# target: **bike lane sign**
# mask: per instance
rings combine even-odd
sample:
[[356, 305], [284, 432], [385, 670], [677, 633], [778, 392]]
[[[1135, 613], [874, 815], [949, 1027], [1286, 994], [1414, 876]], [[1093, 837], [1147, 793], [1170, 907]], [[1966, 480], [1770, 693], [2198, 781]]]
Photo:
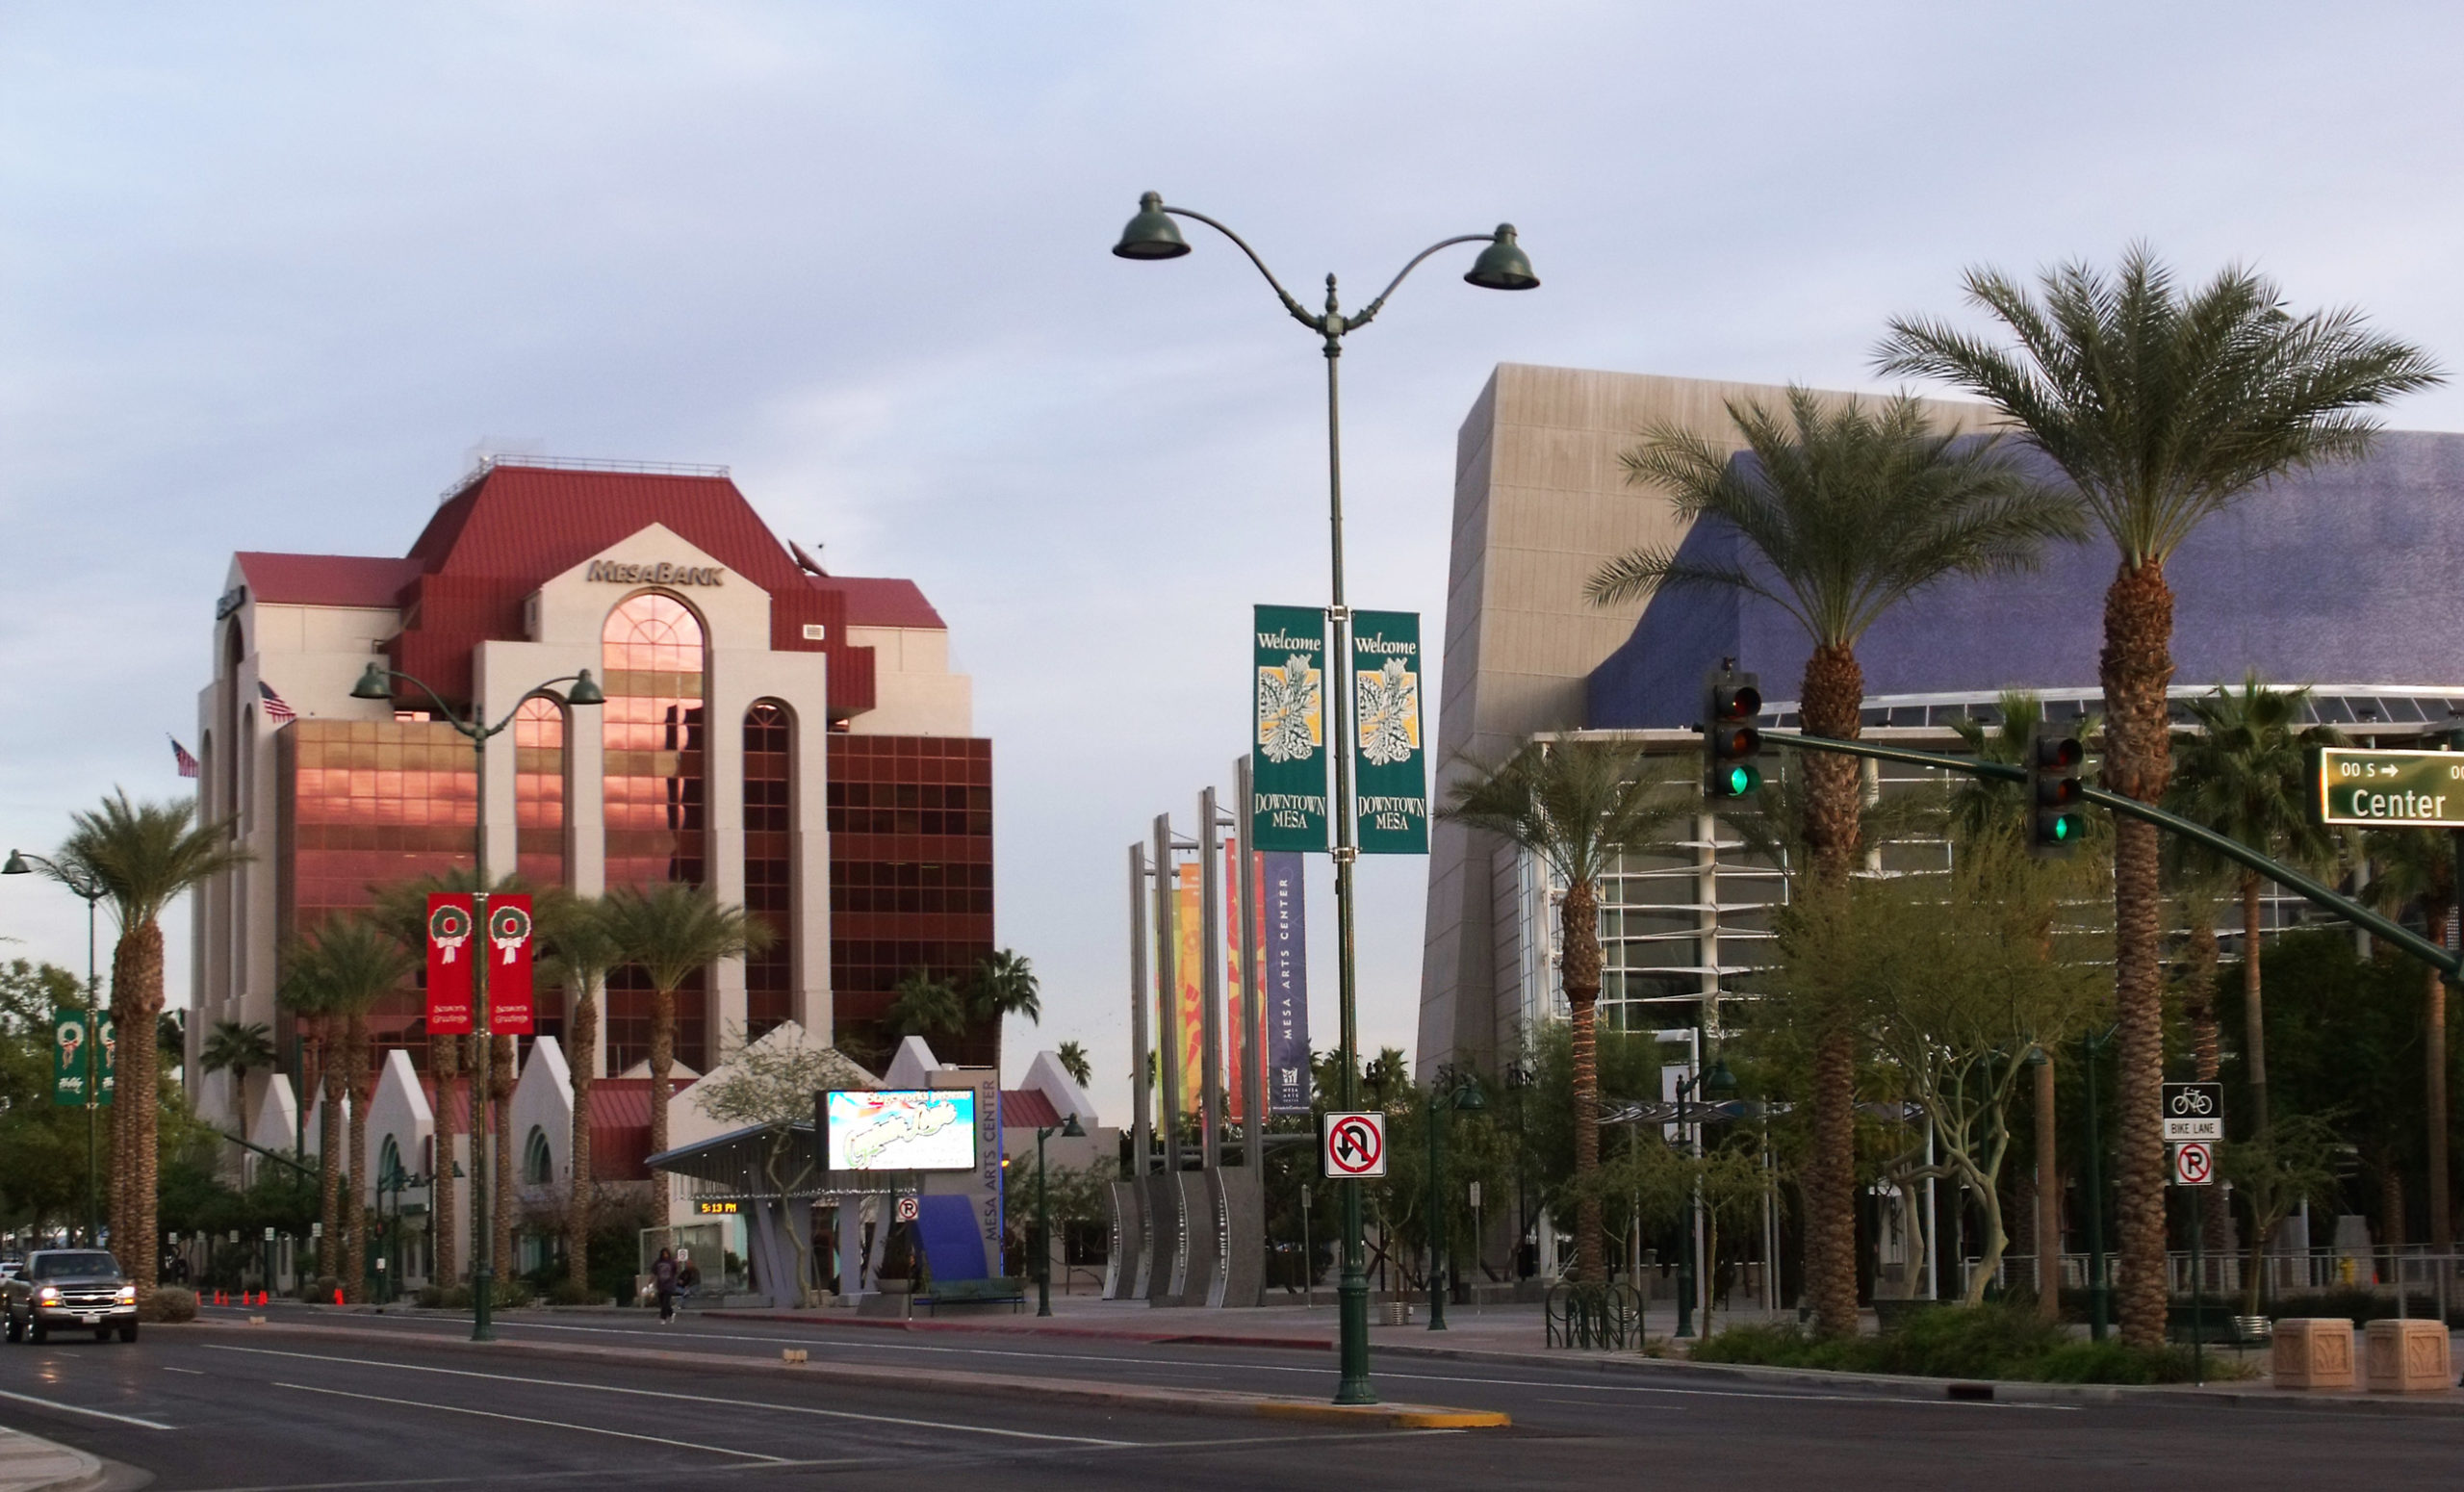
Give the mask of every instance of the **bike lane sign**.
[[2168, 1082], [2162, 1086], [2163, 1140], [2170, 1145], [2191, 1142], [2221, 1142], [2224, 1138], [2221, 1084], [2214, 1082]]
[[1322, 1173], [1329, 1179], [1353, 1179], [1382, 1177], [1386, 1174], [1385, 1116], [1377, 1112], [1359, 1113], [1329, 1113], [1323, 1117], [1322, 1131]]

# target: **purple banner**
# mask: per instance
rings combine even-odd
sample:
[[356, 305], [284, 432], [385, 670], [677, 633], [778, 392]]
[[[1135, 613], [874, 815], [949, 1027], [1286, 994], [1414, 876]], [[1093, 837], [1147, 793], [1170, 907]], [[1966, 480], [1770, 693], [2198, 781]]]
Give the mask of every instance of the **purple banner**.
[[1312, 1100], [1306, 974], [1305, 903], [1302, 854], [1277, 852], [1261, 855], [1260, 897], [1263, 913], [1262, 965], [1267, 1034], [1268, 1086], [1271, 1114], [1309, 1113]]

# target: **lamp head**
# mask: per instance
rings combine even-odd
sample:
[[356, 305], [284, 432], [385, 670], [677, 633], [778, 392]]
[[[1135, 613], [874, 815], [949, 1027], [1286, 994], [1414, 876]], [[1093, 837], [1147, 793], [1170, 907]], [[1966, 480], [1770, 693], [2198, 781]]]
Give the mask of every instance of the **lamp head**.
[[13, 849], [10, 853], [4, 864], [0, 864], [0, 874], [11, 875], [21, 875], [31, 873], [31, 867], [26, 862], [21, 853]]
[[581, 669], [575, 682], [566, 694], [566, 703], [571, 706], [600, 706], [604, 704], [605, 697], [602, 688], [593, 678], [590, 669]]
[[1478, 1112], [1486, 1109], [1485, 1094], [1479, 1083], [1475, 1080], [1467, 1080], [1456, 1088], [1451, 1102], [1454, 1109], [1461, 1112]]
[[1491, 244], [1481, 251], [1471, 270], [1463, 277], [1467, 283], [1482, 288], [1515, 291], [1536, 288], [1540, 284], [1527, 256], [1517, 242], [1516, 230], [1511, 223], [1501, 223], [1496, 230]]
[[1735, 1097], [1738, 1090], [1736, 1079], [1727, 1067], [1724, 1058], [1719, 1058], [1707, 1078], [1707, 1091], [1712, 1102], [1724, 1102]]
[[1087, 1132], [1081, 1123], [1075, 1112], [1065, 1118], [1061, 1129], [1061, 1134], [1065, 1138], [1084, 1138]]
[[352, 699], [375, 701], [392, 701], [393, 691], [387, 670], [379, 663], [371, 661], [349, 693]]
[[1148, 192], [1142, 194], [1139, 213], [1130, 219], [1112, 251], [1116, 256], [1135, 260], [1161, 260], [1180, 257], [1190, 252], [1190, 246], [1169, 216], [1164, 212], [1160, 193]]

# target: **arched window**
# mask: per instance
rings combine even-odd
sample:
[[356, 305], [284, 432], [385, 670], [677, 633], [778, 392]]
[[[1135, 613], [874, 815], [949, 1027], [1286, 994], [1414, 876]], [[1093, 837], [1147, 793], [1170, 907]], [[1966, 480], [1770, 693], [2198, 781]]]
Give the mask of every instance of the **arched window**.
[[743, 722], [744, 805], [744, 876], [746, 908], [766, 922], [776, 939], [763, 953], [746, 961], [748, 1039], [756, 1039], [793, 1016], [793, 885], [792, 718], [785, 705], [765, 699], [750, 707]]
[[378, 1187], [398, 1184], [404, 1174], [400, 1150], [396, 1137], [390, 1134], [383, 1139], [374, 1174]]
[[565, 885], [566, 725], [564, 708], [554, 700], [534, 695], [521, 705], [514, 722], [516, 761], [515, 791], [518, 870], [524, 878], [542, 887]]
[[554, 1180], [553, 1158], [545, 1129], [535, 1125], [530, 1130], [525, 1145], [522, 1173], [524, 1184], [536, 1186], [549, 1184]]
[[[701, 619], [678, 598], [660, 591], [629, 596], [610, 611], [603, 630], [603, 685], [605, 884], [610, 889], [673, 882], [706, 884], [705, 632]], [[614, 970], [607, 983], [608, 1071], [620, 1074], [649, 1057], [652, 1030], [650, 987], [637, 969]], [[676, 1059], [697, 1069], [707, 1069], [706, 977], [699, 975], [676, 995]]]

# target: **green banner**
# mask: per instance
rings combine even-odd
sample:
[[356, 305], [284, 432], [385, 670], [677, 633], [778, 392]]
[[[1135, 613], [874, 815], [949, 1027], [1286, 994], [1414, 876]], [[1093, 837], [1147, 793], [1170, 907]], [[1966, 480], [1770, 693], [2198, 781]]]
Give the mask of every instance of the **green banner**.
[[97, 1106], [112, 1105], [116, 1089], [116, 1020], [108, 1015], [98, 1014], [96, 1018], [100, 1034], [94, 1056], [99, 1065]]
[[1362, 610], [1352, 615], [1357, 839], [1362, 854], [1426, 854], [1428, 849], [1426, 778], [1422, 717], [1420, 621], [1418, 614]]
[[1328, 848], [1329, 827], [1325, 714], [1325, 615], [1322, 608], [1261, 605], [1254, 607], [1255, 708], [1250, 845], [1258, 852], [1323, 852]]
[[75, 1007], [57, 1007], [53, 1023], [54, 1058], [53, 1102], [58, 1106], [83, 1108], [89, 1103], [89, 1084], [93, 1071], [96, 1021], [90, 1019], [88, 1011]]

